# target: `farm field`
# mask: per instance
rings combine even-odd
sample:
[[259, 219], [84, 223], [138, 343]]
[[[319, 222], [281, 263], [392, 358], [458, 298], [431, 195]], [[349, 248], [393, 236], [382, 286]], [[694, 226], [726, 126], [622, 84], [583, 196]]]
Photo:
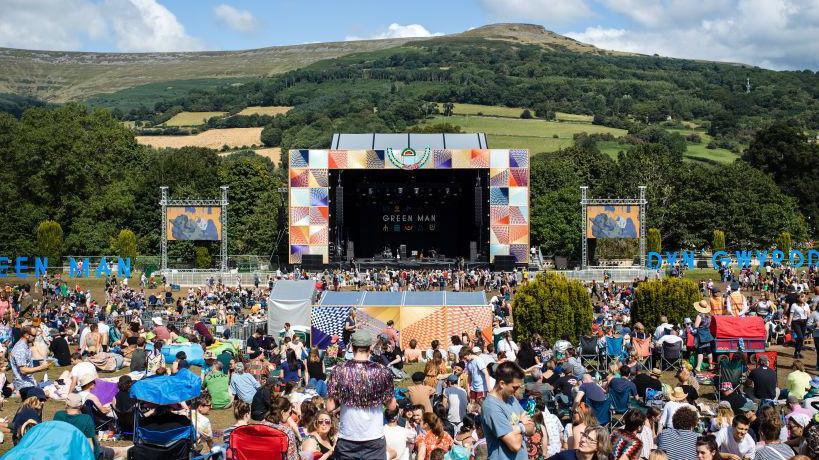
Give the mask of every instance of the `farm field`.
[[[273, 165], [277, 165], [280, 159], [281, 153], [281, 149], [277, 147], [272, 148], [252, 149], [259, 156], [265, 157], [271, 160], [275, 164]], [[234, 151], [230, 152], [220, 152], [219, 155], [225, 157], [239, 152], [241, 151]]]
[[197, 126], [202, 124], [212, 117], [220, 117], [226, 114], [226, 112], [180, 112], [161, 125], [168, 126]]
[[241, 111], [236, 115], [274, 115], [283, 114], [289, 112], [294, 107], [282, 106], [250, 106]]
[[584, 123], [576, 123], [558, 122], [535, 119], [514, 119], [494, 117], [466, 116], [454, 116], [448, 117], [436, 116], [434, 123], [449, 123], [460, 126], [467, 132], [483, 132], [487, 134], [490, 147], [495, 148], [527, 148], [533, 153], [552, 151], [572, 145], [574, 134], [585, 132], [590, 134], [595, 133], [610, 133], [617, 138], [626, 134], [625, 130]]
[[[519, 118], [525, 108], [519, 108], [462, 103], [454, 103], [453, 112], [454, 115], [472, 115], [496, 117]], [[591, 123], [593, 117], [589, 115], [572, 114], [560, 112], [556, 112], [557, 121], [584, 122]], [[443, 112], [443, 104], [439, 102], [438, 107], [441, 112]]]
[[187, 146], [203, 147], [219, 149], [226, 145], [233, 148], [245, 146], [261, 145], [262, 143], [260, 138], [262, 129], [261, 127], [254, 127], [252, 128], [241, 128], [213, 129], [205, 131], [195, 135], [171, 136], [136, 136], [137, 142], [144, 145], [149, 145], [158, 148], [179, 148]]

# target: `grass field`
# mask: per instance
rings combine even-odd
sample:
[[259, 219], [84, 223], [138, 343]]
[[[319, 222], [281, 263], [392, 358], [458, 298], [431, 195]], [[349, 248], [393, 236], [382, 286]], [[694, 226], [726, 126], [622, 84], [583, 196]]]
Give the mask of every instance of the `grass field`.
[[227, 112], [180, 112], [161, 125], [168, 126], [197, 126], [205, 123], [209, 119], [213, 117], [219, 117], [224, 116]]
[[221, 148], [225, 145], [236, 148], [237, 147], [258, 145], [262, 144], [260, 137], [263, 128], [259, 127], [252, 128], [241, 128], [213, 129], [205, 131], [195, 135], [169, 136], [136, 136], [137, 142], [144, 145], [149, 145], [158, 148], [178, 148], [187, 146], [202, 147], [217, 149]]
[[573, 135], [582, 132], [591, 133], [610, 133], [617, 137], [624, 135], [625, 130], [584, 123], [572, 122], [558, 122], [535, 119], [515, 119], [496, 117], [464, 116], [453, 116], [449, 117], [439, 116], [434, 118], [436, 123], [443, 122], [461, 126], [466, 132], [485, 132], [488, 137], [489, 146], [493, 148], [527, 148], [534, 153], [553, 151], [573, 144]]
[[[520, 108], [461, 103], [454, 103], [453, 112], [454, 115], [478, 115], [494, 117], [519, 118], [524, 109]], [[588, 115], [571, 114], [560, 112], [556, 112], [556, 117], [558, 121], [578, 122], [585, 123], [591, 123], [593, 117]], [[443, 112], [443, 104], [439, 102], [438, 107], [441, 112]]]
[[237, 115], [274, 115], [283, 114], [289, 112], [294, 107], [282, 106], [250, 106], [252, 107], [247, 107], [238, 113]]

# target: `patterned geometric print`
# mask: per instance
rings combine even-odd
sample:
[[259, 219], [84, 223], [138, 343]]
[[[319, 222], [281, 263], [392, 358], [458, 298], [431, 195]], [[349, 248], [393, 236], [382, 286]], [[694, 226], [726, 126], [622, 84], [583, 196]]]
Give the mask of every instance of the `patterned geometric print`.
[[490, 187], [490, 205], [498, 206], [499, 205], [509, 205], [509, 187]]
[[490, 169], [490, 186], [497, 187], [505, 187], [509, 185], [509, 169]]
[[458, 307], [450, 306], [446, 308], [447, 324], [447, 336], [459, 334], [466, 330], [471, 334], [477, 329], [482, 329], [491, 325], [493, 317], [493, 313], [490, 307], [482, 306], [476, 306]]
[[433, 311], [420, 320], [408, 325], [402, 325], [401, 334], [402, 340], [402, 347], [406, 349], [409, 345], [409, 340], [414, 338], [419, 342], [419, 347], [424, 344], [428, 344], [433, 340], [437, 339], [443, 341], [440, 343], [448, 343], [445, 308], [441, 307], [430, 308], [422, 307], [403, 307], [404, 309], [409, 308], [422, 308]]
[[[523, 247], [528, 245], [529, 205], [529, 156], [527, 150], [481, 149], [434, 149], [432, 153], [433, 161], [428, 161], [423, 168], [436, 169], [489, 169], [490, 233], [490, 261], [497, 255], [516, 255], [518, 263], [528, 262], [529, 252]], [[289, 151], [290, 213], [290, 263], [300, 263], [302, 254], [312, 254], [323, 255], [325, 264], [329, 262], [327, 238], [329, 223], [329, 184], [328, 169], [389, 169], [385, 163], [385, 150], [312, 150], [303, 149]]]
[[330, 339], [332, 335], [338, 336], [340, 343], [342, 334], [344, 322], [349, 315], [351, 307], [321, 306], [311, 308], [311, 337], [312, 345], [321, 348], [326, 348], [330, 343]]
[[529, 157], [528, 150], [509, 150], [510, 162], [510, 167], [515, 168], [529, 168]]
[[290, 150], [290, 162], [289, 166], [292, 168], [304, 168], [308, 167], [308, 160], [309, 150]]
[[291, 207], [290, 212], [290, 223], [295, 226], [300, 225], [308, 225], [310, 222], [310, 212], [311, 208], [307, 207]]

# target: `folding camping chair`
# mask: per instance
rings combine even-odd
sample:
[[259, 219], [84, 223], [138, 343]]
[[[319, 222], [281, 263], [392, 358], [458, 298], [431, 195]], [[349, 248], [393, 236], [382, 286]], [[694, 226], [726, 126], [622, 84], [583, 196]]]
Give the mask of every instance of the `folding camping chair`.
[[639, 339], [641, 338], [632, 337], [631, 342], [633, 348], [637, 354], [638, 361], [645, 369], [652, 369], [651, 340], [649, 337]]
[[284, 432], [265, 425], [247, 425], [238, 427], [231, 432], [229, 440], [229, 446], [226, 452], [226, 459], [231, 460], [254, 460], [258, 459], [285, 460], [288, 448], [288, 438]]
[[605, 341], [606, 347], [605, 351], [606, 365], [607, 367], [612, 361], [612, 360], [616, 361], [621, 359], [623, 355], [624, 347], [624, 337], [606, 337]]
[[682, 357], [682, 341], [674, 343], [664, 342], [662, 345], [661, 356], [660, 354], [661, 362], [661, 370], [667, 370], [672, 369], [679, 370]]
[[132, 440], [134, 429], [134, 412], [135, 408], [132, 407], [129, 411], [121, 411], [114, 407], [113, 410], [117, 418], [116, 421], [116, 426], [118, 431], [125, 440]]
[[630, 408], [631, 394], [627, 392], [620, 391], [620, 393], [609, 388], [609, 398], [611, 402], [611, 429], [613, 429], [624, 425], [624, 417], [626, 413]]
[[593, 362], [596, 364], [590, 368], [600, 370], [601, 366], [601, 359], [597, 349], [598, 339], [593, 336], [580, 336], [580, 355], [581, 363], [589, 369], [589, 363]]
[[595, 401], [585, 396], [584, 401], [593, 413], [601, 426], [608, 426], [611, 422], [611, 400], [608, 396], [604, 401]]
[[86, 401], [81, 409], [82, 412], [92, 417], [96, 431], [105, 431], [115, 426], [115, 419], [99, 411], [91, 400], [86, 400]]

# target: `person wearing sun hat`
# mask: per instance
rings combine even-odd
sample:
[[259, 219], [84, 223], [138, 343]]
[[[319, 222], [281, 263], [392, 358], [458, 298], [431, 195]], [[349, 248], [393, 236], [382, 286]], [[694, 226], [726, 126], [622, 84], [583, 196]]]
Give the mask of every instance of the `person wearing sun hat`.
[[700, 370], [705, 356], [708, 355], [709, 367], [713, 367], [713, 346], [714, 338], [710, 331], [710, 326], [712, 319], [712, 308], [708, 301], [704, 300], [694, 303], [694, 308], [698, 313], [693, 325], [693, 329], [695, 336], [695, 341], [697, 349], [697, 362], [695, 368], [696, 373]]
[[665, 405], [660, 416], [659, 425], [661, 429], [666, 428], [673, 428], [672, 420], [675, 413], [682, 407], [689, 407], [696, 411], [696, 407], [687, 402], [687, 395], [682, 387], [674, 387], [668, 396], [669, 400]]

